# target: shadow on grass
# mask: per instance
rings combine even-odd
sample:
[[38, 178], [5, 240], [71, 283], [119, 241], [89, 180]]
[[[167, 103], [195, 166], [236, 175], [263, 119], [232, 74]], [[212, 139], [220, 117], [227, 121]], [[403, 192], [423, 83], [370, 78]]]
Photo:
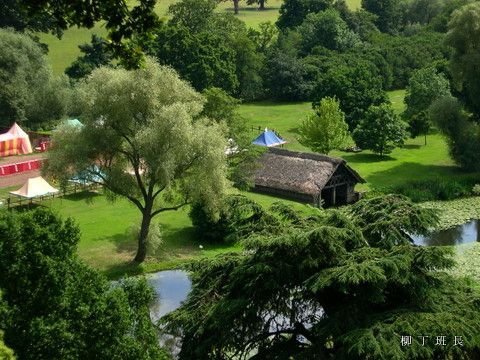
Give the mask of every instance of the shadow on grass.
[[295, 128], [291, 128], [287, 130], [288, 132], [296, 134], [299, 134], [299, 127], [293, 127]]
[[373, 163], [387, 161], [396, 161], [397, 159], [389, 156], [387, 155], [383, 155], [383, 156], [375, 154], [367, 153], [342, 153], [341, 157], [349, 163], [355, 164], [356, 163]]
[[423, 145], [415, 144], [407, 144], [402, 146], [403, 149], [419, 149], [423, 147]]
[[[195, 248], [197, 248], [200, 243], [195, 240], [195, 230], [192, 226], [180, 228], [166, 224], [160, 224], [160, 232], [162, 239], [162, 243], [161, 247], [166, 251], [185, 250]], [[129, 227], [122, 233], [118, 233], [111, 236], [97, 238], [98, 241], [107, 241], [114, 244], [118, 253], [133, 252], [137, 249], [137, 239], [134, 232]]]
[[[277, 11], [281, 8], [279, 7], [274, 7], [266, 6], [265, 9], [262, 10], [257, 7], [239, 7], [239, 13], [244, 12], [258, 12], [260, 13], [272, 11]], [[234, 11], [234, 8], [232, 7], [228, 7], [224, 9], [227, 11]]]
[[124, 262], [109, 266], [104, 272], [107, 277], [112, 280], [118, 279], [125, 276], [132, 276], [139, 275], [144, 273], [144, 269], [143, 265], [132, 261]]
[[407, 162], [383, 171], [375, 172], [367, 176], [366, 179], [375, 188], [381, 190], [387, 190], [394, 186], [400, 185], [410, 181], [422, 180], [427, 179], [442, 177], [442, 178], [455, 177], [466, 175], [472, 175], [475, 173], [469, 173], [462, 171], [458, 166], [425, 165], [411, 162]]
[[101, 196], [103, 195], [96, 192], [88, 191], [82, 191], [75, 193], [66, 195], [61, 198], [73, 201], [82, 201], [84, 200], [88, 202], [88, 201], [92, 201], [96, 198]]

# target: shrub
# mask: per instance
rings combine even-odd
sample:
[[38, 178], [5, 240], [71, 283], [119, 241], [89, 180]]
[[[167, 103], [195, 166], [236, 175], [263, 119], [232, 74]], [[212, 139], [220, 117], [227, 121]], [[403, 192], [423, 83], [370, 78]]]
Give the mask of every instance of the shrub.
[[475, 184], [473, 187], [472, 191], [473, 195], [479, 196], [480, 194], [480, 184]]
[[276, 206], [268, 211], [254, 201], [242, 195], [230, 195], [225, 198], [221, 207], [217, 214], [210, 214], [201, 203], [193, 204], [189, 215], [196, 230], [198, 238], [203, 241], [212, 242], [233, 242], [247, 238], [252, 235], [260, 233], [271, 234], [281, 231], [286, 220], [295, 224], [292, 213], [283, 207]]
[[389, 191], [407, 196], [414, 202], [420, 202], [438, 200], [450, 200], [470, 195], [472, 194], [472, 189], [475, 179], [471, 178], [466, 178], [458, 180], [434, 179], [415, 181], [410, 181], [398, 186], [394, 186]]

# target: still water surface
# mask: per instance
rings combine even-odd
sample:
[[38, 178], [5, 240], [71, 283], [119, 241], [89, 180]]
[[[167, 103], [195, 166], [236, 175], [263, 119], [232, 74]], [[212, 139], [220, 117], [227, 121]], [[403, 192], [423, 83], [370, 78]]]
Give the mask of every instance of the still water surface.
[[155, 322], [163, 316], [178, 308], [187, 297], [192, 285], [187, 272], [182, 270], [169, 270], [155, 273], [148, 276], [147, 281], [153, 288], [157, 296], [150, 309], [151, 318]]
[[480, 241], [480, 225], [479, 220], [472, 220], [464, 224], [444, 230], [434, 232], [427, 236], [411, 236], [415, 244], [426, 246], [435, 246], [460, 245]]

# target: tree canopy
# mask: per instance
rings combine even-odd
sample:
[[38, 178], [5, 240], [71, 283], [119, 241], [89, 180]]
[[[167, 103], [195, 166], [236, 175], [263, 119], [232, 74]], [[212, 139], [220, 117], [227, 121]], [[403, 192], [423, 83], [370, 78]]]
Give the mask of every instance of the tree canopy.
[[83, 55], [77, 58], [70, 66], [65, 69], [65, 73], [72, 79], [79, 79], [87, 76], [96, 68], [110, 64], [114, 58], [106, 40], [96, 35], [92, 35], [91, 42], [88, 44], [79, 45], [79, 49]]
[[448, 25], [448, 31], [446, 39], [446, 43], [451, 46], [454, 50], [450, 63], [451, 70], [456, 88], [464, 94], [468, 106], [474, 114], [478, 117], [480, 113], [480, 71], [478, 67], [478, 63], [480, 56], [480, 2], [474, 2], [459, 9], [454, 12]]
[[[251, 237], [244, 242], [247, 251], [200, 262], [192, 267], [194, 287], [186, 302], [177, 310], [163, 319], [165, 332], [179, 335], [184, 339], [179, 359], [233, 359], [311, 359], [324, 358], [347, 359], [382, 358], [399, 359], [423, 359], [472, 356], [478, 349], [479, 314], [476, 308], [480, 295], [461, 279], [455, 279], [445, 271], [453, 265], [451, 249], [446, 248], [413, 246], [407, 232], [425, 233], [438, 220], [433, 211], [419, 208], [404, 197], [392, 195], [363, 201], [347, 216], [334, 211], [322, 212], [308, 218], [284, 217], [277, 227], [281, 231]], [[436, 346], [431, 342], [423, 346], [417, 336], [436, 333], [456, 334], [464, 339], [464, 347], [454, 346], [451, 338], [446, 346]], [[400, 337], [405, 334], [414, 337], [412, 346], [402, 346]]]
[[78, 96], [83, 105], [82, 121], [85, 126], [77, 130], [67, 127], [54, 133], [52, 147], [48, 154], [48, 166], [44, 169], [48, 173], [65, 180], [75, 174], [86, 171], [91, 174], [93, 179], [101, 179], [104, 186], [113, 197], [118, 196], [128, 199], [141, 212], [142, 220], [135, 260], [142, 263], [146, 256], [149, 229], [152, 218], [165, 211], [178, 209], [194, 199], [202, 199], [212, 208], [225, 189], [225, 150], [226, 144], [223, 131], [220, 125], [205, 118], [197, 118], [203, 108], [204, 98], [197, 93], [170, 68], [160, 66], [152, 60], [147, 59], [146, 67], [132, 71], [102, 67], [96, 70], [81, 84]]
[[389, 104], [383, 104], [379, 106], [371, 106], [366, 113], [365, 116], [354, 131], [352, 135], [357, 145], [363, 149], [369, 149], [381, 155], [389, 154], [395, 147], [402, 145], [407, 135], [406, 130], [407, 126], [393, 110]]
[[53, 76], [42, 49], [30, 37], [10, 30], [0, 29], [0, 46], [3, 50], [0, 55], [0, 127], [7, 127], [16, 122], [23, 123], [32, 128], [38, 127], [50, 121], [56, 120], [64, 116], [69, 99], [69, 91], [68, 84], [65, 78]]
[[345, 121], [345, 115], [340, 109], [339, 102], [334, 98], [327, 98], [321, 100], [319, 104], [314, 107], [314, 113], [310, 115], [304, 120], [299, 129], [299, 142], [303, 145], [308, 147], [313, 151], [327, 154], [331, 151], [345, 146], [348, 138], [348, 126]]
[[13, 212], [1, 211], [0, 216], [0, 288], [6, 309], [6, 316], [2, 316], [1, 325], [4, 331], [4, 340], [20, 359], [85, 359], [89, 358], [108, 359], [167, 359], [166, 354], [160, 349], [156, 331], [150, 319], [149, 306], [154, 294], [145, 280], [133, 279], [121, 280], [113, 286], [106, 278], [84, 264], [77, 258], [76, 251], [80, 236], [78, 228], [71, 219], [63, 220], [47, 209], [40, 208], [29, 212]]
[[382, 86], [382, 81], [374, 65], [364, 60], [353, 57], [347, 57], [329, 67], [325, 74], [320, 77], [313, 91], [313, 95], [318, 99], [326, 97], [335, 97], [339, 100], [341, 109], [345, 113], [348, 126], [350, 131], [353, 131], [370, 106], [376, 106], [385, 102], [387, 98]]
[[116, 56], [120, 58], [126, 67], [138, 67], [143, 55], [136, 43], [140, 39], [149, 36], [154, 28], [158, 25], [158, 18], [154, 10], [156, 0], [137, 0], [133, 4], [126, 0], [93, 0], [89, 1], [79, 0], [25, 0], [13, 5], [18, 7], [19, 11], [26, 12], [26, 16], [33, 19], [37, 18], [50, 20], [49, 30], [60, 36], [63, 31], [73, 26], [92, 28], [97, 22], [104, 21], [108, 33], [109, 45]]

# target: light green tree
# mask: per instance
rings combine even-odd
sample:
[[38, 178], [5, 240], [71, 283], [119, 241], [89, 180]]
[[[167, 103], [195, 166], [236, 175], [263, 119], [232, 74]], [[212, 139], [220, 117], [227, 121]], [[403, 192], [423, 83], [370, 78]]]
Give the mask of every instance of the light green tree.
[[437, 72], [435, 68], [431, 67], [427, 67], [414, 72], [409, 80], [409, 83], [406, 89], [406, 95], [404, 101], [406, 105], [406, 109], [402, 115], [405, 120], [409, 123], [409, 130], [412, 137], [416, 137], [423, 134], [425, 138], [425, 146], [427, 141], [426, 137], [430, 128], [431, 121], [430, 121], [428, 109], [435, 100], [445, 96], [450, 95], [450, 87], [449, 82], [443, 74]]
[[194, 201], [200, 201], [213, 209], [226, 188], [225, 141], [222, 125], [204, 118], [197, 118], [203, 109], [204, 98], [196, 92], [170, 68], [161, 66], [147, 58], [145, 68], [129, 71], [121, 69], [99, 68], [80, 86], [78, 99], [83, 105], [82, 121], [86, 126], [76, 130], [66, 127], [54, 134], [52, 148], [48, 155], [48, 164], [45, 168], [46, 172], [63, 179], [85, 170], [92, 181], [101, 181], [112, 199], [123, 196], [138, 208], [142, 217], [138, 240], [138, 246], [135, 262], [143, 262], [147, 254], [149, 228], [153, 218], [163, 212], [178, 209]]
[[339, 101], [334, 98], [326, 97], [321, 100], [319, 104], [314, 106], [314, 113], [310, 115], [302, 124], [299, 129], [300, 136], [298, 141], [303, 145], [308, 147], [313, 151], [327, 154], [331, 151], [344, 146], [348, 138], [348, 126], [345, 120], [345, 116], [340, 108]]
[[32, 40], [29, 36], [6, 29], [0, 29], [0, 46], [2, 50], [0, 54], [0, 127], [7, 127], [15, 121], [27, 124], [28, 127], [34, 128], [50, 121], [60, 119], [65, 113], [69, 97], [69, 89], [66, 77], [57, 77], [53, 76], [45, 55], [39, 45]]
[[14, 360], [15, 358], [13, 351], [4, 344], [3, 339], [3, 332], [0, 332], [0, 359], [3, 360]]

